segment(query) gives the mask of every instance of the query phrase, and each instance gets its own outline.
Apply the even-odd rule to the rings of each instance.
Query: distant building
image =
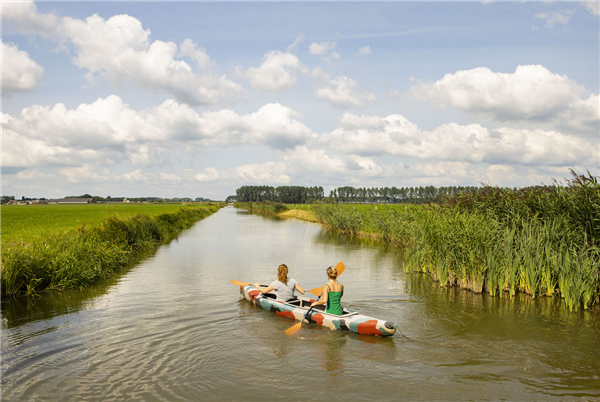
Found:
[[[52,199],[48,200],[48,204],[86,204],[91,203],[92,199],[93,198],[65,198],[61,199]]]

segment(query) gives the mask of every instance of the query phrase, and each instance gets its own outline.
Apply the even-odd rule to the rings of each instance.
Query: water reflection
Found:
[[[345,352],[344,348],[345,348],[348,338],[344,336],[338,336],[340,337],[335,337],[322,343],[322,354],[324,358],[324,362],[323,369],[327,371],[330,376],[343,376],[345,366],[343,356]]]
[[[72,289],[61,291],[46,291],[35,297],[8,297],[2,300],[0,310],[2,318],[2,326],[6,329],[14,328],[27,323],[43,320],[48,320],[54,317],[73,313],[92,306],[94,300],[107,294],[129,270],[145,259],[152,257],[157,250],[151,250],[137,257],[130,265],[112,273],[109,277],[99,280],[90,287],[82,289]]]
[[[276,400],[291,394],[293,399],[398,400],[555,400],[592,399],[600,397],[600,314],[596,311],[567,312],[559,299],[517,297],[512,300],[440,286],[425,275],[403,273],[401,251],[373,240],[346,237],[306,222],[254,215],[227,207],[203,221],[124,275],[87,290],[52,294],[28,301],[12,301],[2,306],[2,400]],[[325,266],[343,261],[347,268],[340,280],[346,286],[342,304],[369,316],[393,321],[412,341],[399,337],[377,338],[308,325],[291,338],[283,332],[297,322],[265,311],[240,297],[239,288],[230,284],[230,279],[253,281],[272,280],[279,262],[288,262],[294,277],[307,289],[325,284]]]

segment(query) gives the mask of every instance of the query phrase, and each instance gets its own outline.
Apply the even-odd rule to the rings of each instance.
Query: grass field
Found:
[[[0,291],[3,297],[22,294],[35,295],[40,291],[56,289],[83,288],[131,263],[141,254],[169,240],[183,230],[191,227],[198,221],[216,212],[227,204],[217,203],[184,205],[178,204],[122,204],[2,206],[2,233],[0,280]]]
[[[35,237],[44,236],[42,237],[57,235],[69,230],[75,230],[80,228],[85,224],[86,229],[97,226],[108,217],[119,217],[124,218],[139,214],[154,216],[176,212],[183,206],[179,203],[165,204],[118,203],[120,204],[52,205],[17,205],[11,206],[5,205],[1,206],[0,234],[1,240],[4,245],[17,242],[26,242]]]

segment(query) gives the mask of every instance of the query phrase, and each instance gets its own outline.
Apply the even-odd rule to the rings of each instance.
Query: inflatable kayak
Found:
[[[325,305],[318,305],[313,308],[306,319],[309,323],[323,326],[331,329],[352,332],[359,334],[387,337],[395,334],[396,328],[393,322],[385,321],[363,315],[344,307],[342,316],[325,313]],[[240,290],[245,299],[264,309],[275,313],[281,316],[290,318],[301,321],[310,308],[311,303],[317,300],[301,296],[284,303],[276,300],[276,296],[274,292],[262,293],[253,285],[240,286]]]

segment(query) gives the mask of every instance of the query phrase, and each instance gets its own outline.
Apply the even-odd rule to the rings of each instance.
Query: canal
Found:
[[[50,293],[34,299],[15,299],[2,301],[1,393],[2,401],[81,401],[142,400],[155,401],[224,400],[262,401],[267,400],[461,400],[598,400],[600,396],[600,314],[598,310],[569,313],[559,299],[518,296],[513,300],[438,286],[428,277],[404,273],[401,251],[375,241],[340,236],[313,223],[255,215],[229,207],[210,216],[143,259],[136,266],[88,289]],[[347,267],[338,280],[346,286],[342,304],[372,317],[395,322],[405,337],[377,338],[306,325],[291,338],[283,332],[296,322],[258,308],[240,298],[239,289],[230,280],[269,283],[276,278],[278,264],[286,263],[291,274],[306,290],[326,283],[325,268],[340,261]]]

